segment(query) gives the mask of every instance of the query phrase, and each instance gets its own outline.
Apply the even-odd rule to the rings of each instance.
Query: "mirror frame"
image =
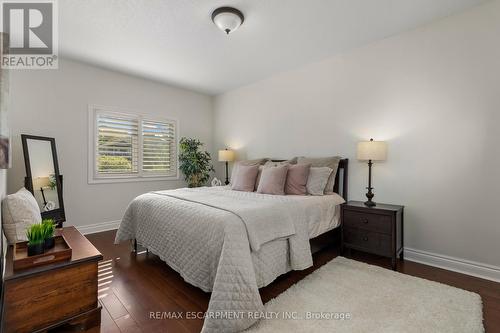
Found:
[[[49,211],[45,212],[41,212],[42,219],[47,218],[52,218],[57,223],[58,227],[62,227],[62,223],[66,221],[64,208],[62,186],[62,177],[59,172],[57,154],[55,142],[55,138],[45,137],[30,135],[23,134],[21,135],[23,150],[26,172],[25,187],[34,195],[30,160],[29,155],[28,144],[27,140],[35,140],[46,141],[50,142],[52,151],[52,156],[53,160],[57,191],[58,191],[59,208]]]

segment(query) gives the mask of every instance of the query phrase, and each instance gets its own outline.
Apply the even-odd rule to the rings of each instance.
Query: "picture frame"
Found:
[[[7,169],[11,167],[11,146],[10,133],[8,123],[8,107],[9,85],[8,71],[6,69],[2,68],[0,63],[0,169]],[[0,55],[4,54],[8,48],[7,44],[8,42],[8,36],[4,33],[0,33]]]
[[[9,83],[6,69],[2,68],[1,61],[0,62],[0,169],[7,169],[11,166],[11,145],[9,127],[7,122],[8,100],[8,91]],[[2,223],[0,223],[0,272],[4,272],[4,236],[2,230]],[[7,34],[0,32],[0,61],[2,56],[7,50],[8,37]],[[0,279],[0,304],[3,304],[4,292],[4,288],[3,275]],[[2,199],[6,193],[6,186],[5,182],[0,190],[0,199]],[[0,182],[4,182],[6,178],[6,171],[0,170]],[[0,311],[0,322],[2,322],[2,311]]]

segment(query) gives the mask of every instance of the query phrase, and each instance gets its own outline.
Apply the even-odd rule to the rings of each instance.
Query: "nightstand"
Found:
[[[81,331],[101,326],[101,306],[98,300],[98,262],[104,258],[94,245],[73,226],[58,229],[55,235],[63,235],[72,250],[72,256],[70,260],[17,271],[13,270],[13,246],[9,246],[7,251],[4,280],[4,297],[2,321],[0,331],[5,332],[45,332],[57,328],[58,332]]]
[[[346,249],[353,249],[371,253],[391,258],[391,266],[394,271],[396,268],[396,261],[398,254],[401,260],[404,260],[403,252],[404,244],[403,236],[404,218],[404,206],[381,204],[377,203],[375,207],[366,207],[363,202],[355,201],[349,201],[341,206],[342,231],[341,254]]]

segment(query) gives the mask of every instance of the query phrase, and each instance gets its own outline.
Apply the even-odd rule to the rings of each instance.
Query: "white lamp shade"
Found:
[[[363,141],[358,143],[357,150],[357,160],[365,160],[382,161],[386,160],[387,156],[387,146],[386,142],[382,141]]]
[[[222,162],[229,162],[234,161],[235,157],[235,155],[234,151],[230,150],[219,150],[218,155],[218,160]]]
[[[37,189],[47,187],[50,185],[50,181],[49,177],[38,177],[33,180],[33,184],[36,190]]]
[[[217,27],[228,34],[233,32],[242,24],[242,20],[239,16],[234,13],[230,12],[225,12],[217,14],[213,19],[214,24],[215,23]]]

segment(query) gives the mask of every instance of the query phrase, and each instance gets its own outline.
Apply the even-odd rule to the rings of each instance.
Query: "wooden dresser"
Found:
[[[392,269],[396,270],[396,259],[398,254],[403,261],[403,253],[404,241],[403,237],[404,217],[404,207],[397,205],[378,204],[374,207],[366,207],[363,202],[355,201],[349,201],[341,206],[342,230],[342,253],[346,249],[353,249],[371,253],[391,258],[391,263]]]
[[[102,254],[74,227],[67,227],[58,230],[55,234],[63,234],[72,249],[72,257],[70,261],[56,263],[31,269],[13,272],[12,245],[7,249],[6,268],[4,279],[4,300],[3,309],[2,332],[43,332],[55,329],[64,332],[89,329],[100,325],[100,315],[101,307],[97,299],[98,287],[98,261],[102,260]]]

